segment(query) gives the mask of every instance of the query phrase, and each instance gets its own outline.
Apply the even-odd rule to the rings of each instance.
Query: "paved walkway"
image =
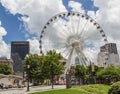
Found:
[[[44,91],[52,90],[51,87],[52,86],[39,86],[41,87],[36,86],[34,87],[30,87],[30,91],[29,92],[25,91],[27,90],[25,86],[25,88],[19,88],[11,89],[7,89],[1,90],[0,88],[0,94],[26,94],[34,92],[41,91],[41,92]],[[64,85],[54,85],[54,90],[59,89],[63,89],[67,87]]]

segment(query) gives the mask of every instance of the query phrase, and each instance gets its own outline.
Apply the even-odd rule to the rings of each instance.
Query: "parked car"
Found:
[[[0,86],[1,89],[8,89],[8,85],[3,83],[1,83]]]

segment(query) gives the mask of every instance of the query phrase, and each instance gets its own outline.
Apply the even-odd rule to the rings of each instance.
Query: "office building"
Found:
[[[27,41],[14,41],[12,42],[11,43],[11,58],[13,61],[13,67],[14,73],[19,75],[20,73],[20,76],[23,72],[23,69],[24,59],[27,54],[29,54],[29,49],[30,51],[29,46],[29,42]]]
[[[106,64],[109,65],[111,64],[116,66],[120,65],[119,56],[117,49],[117,47],[115,43],[110,43],[101,47],[100,48],[100,52],[98,54],[98,65],[102,67],[104,67]],[[107,51],[108,55],[108,57],[107,55],[108,59],[106,63],[105,57],[106,59],[106,55],[105,55]],[[107,47],[107,48],[106,49],[106,47]]]
[[[106,50],[106,48],[105,48],[107,45],[108,49],[108,53],[112,54],[110,53],[118,54],[117,49],[117,47],[115,43],[111,43],[107,44],[106,46],[105,45],[101,47],[100,48],[100,52],[105,52]]]

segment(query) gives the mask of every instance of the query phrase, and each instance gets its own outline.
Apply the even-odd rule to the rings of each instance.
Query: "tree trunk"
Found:
[[[53,84],[53,76],[52,74],[51,81],[52,89],[54,89]]]
[[[82,80],[83,79],[79,78],[79,85],[82,85]]]
[[[81,84],[80,81],[80,77],[79,80],[79,86]]]
[[[50,69],[51,67],[51,81],[52,89],[54,89],[53,84],[54,77],[53,72],[53,66],[51,65]]]

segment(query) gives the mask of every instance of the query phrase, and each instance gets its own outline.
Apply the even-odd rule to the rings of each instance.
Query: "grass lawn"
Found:
[[[54,90],[41,92],[31,93],[32,94],[107,94],[109,87],[108,85],[96,84],[95,85],[91,85],[79,86],[73,86],[72,88],[68,89]]]

